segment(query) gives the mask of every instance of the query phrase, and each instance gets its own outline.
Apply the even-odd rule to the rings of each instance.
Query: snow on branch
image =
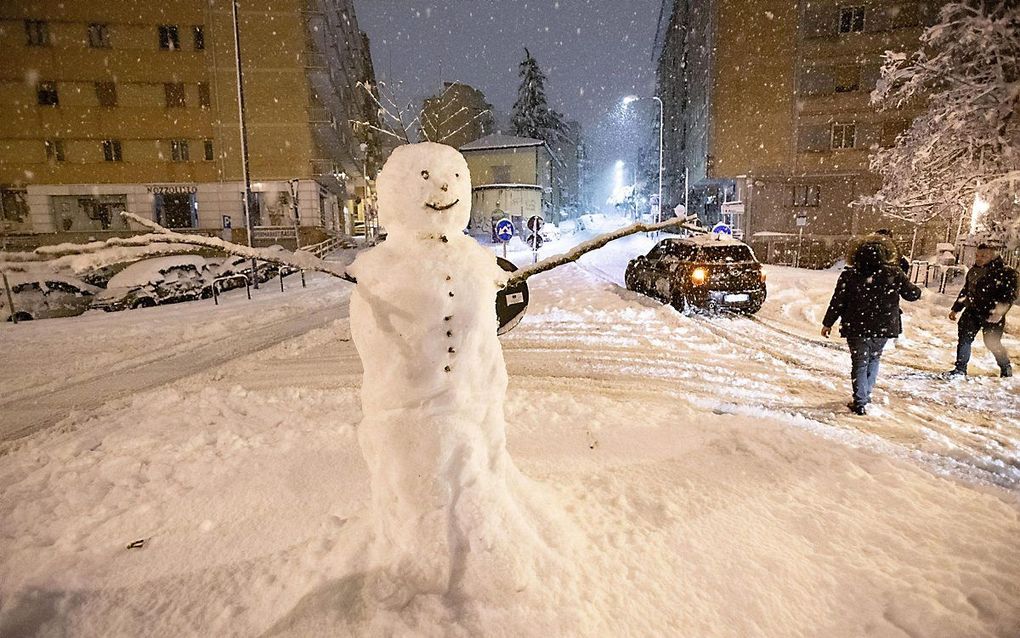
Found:
[[[320,272],[351,281],[351,277],[338,264],[327,262],[304,251],[291,252],[284,250],[251,248],[213,237],[180,233],[167,229],[156,223],[128,212],[121,212],[122,217],[155,232],[126,238],[116,238],[84,244],[67,243],[42,247],[30,252],[0,253],[0,270],[12,272],[36,271],[42,268],[55,272],[67,271],[78,273],[121,262],[159,255],[184,252],[194,247],[204,247],[239,256],[292,267],[303,270]]]
[[[676,218],[649,224],[638,222],[611,232],[600,235],[579,244],[567,252],[549,257],[534,264],[515,271],[511,274],[507,282],[507,286],[524,281],[532,276],[571,262],[575,261],[588,252],[598,249],[615,240],[640,232],[651,232],[674,227],[679,227],[698,233],[706,233],[707,229],[693,224],[697,217],[692,215],[685,218]]]
[[[321,272],[342,279],[351,279],[344,269],[336,264],[324,260],[304,251],[291,252],[285,250],[248,247],[214,237],[178,233],[168,229],[151,220],[145,219],[128,212],[121,212],[124,218],[157,232],[156,237],[166,237],[178,243],[215,249],[226,253],[276,264],[290,266],[301,270]]]

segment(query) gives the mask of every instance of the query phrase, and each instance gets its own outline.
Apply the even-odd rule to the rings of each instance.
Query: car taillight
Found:
[[[766,281],[766,274],[763,270],[759,272],[760,276],[760,281],[763,283],[767,282]]]
[[[694,285],[702,285],[706,282],[708,275],[708,270],[702,267],[696,267],[691,273],[691,280]]]

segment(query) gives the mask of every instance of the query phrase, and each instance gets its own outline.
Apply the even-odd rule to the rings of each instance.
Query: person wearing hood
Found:
[[[847,341],[851,357],[852,401],[847,405],[855,414],[864,415],[877,379],[881,354],[888,340],[897,337],[901,331],[901,315],[899,300],[915,301],[921,297],[921,289],[910,282],[907,276],[892,259],[888,247],[883,241],[866,241],[855,246],[851,262],[840,275],[823,321],[822,336],[828,338],[836,321],[840,319],[840,333]]]
[[[968,271],[964,285],[948,317],[955,322],[959,315],[957,355],[954,369],[948,372],[948,376],[966,375],[973,342],[978,332],[982,332],[985,345],[993,355],[1000,369],[1000,377],[1012,377],[1012,370],[1008,353],[1001,340],[1005,329],[1005,316],[1017,297],[1018,290],[1017,271],[1007,267],[992,245],[983,242],[977,248],[974,266]]]

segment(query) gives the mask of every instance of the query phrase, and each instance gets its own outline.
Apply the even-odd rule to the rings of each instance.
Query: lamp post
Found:
[[[652,96],[644,98],[633,95],[623,97],[623,107],[631,103],[641,99],[651,99],[657,101],[659,108],[659,154],[658,177],[658,205],[656,218],[656,222],[661,222],[662,218],[662,210],[663,206],[662,193],[663,165],[663,133],[664,109],[662,100],[657,96]]]
[[[247,242],[250,249],[253,245],[253,229],[251,219],[250,208],[252,192],[249,165],[245,102],[242,63],[240,44],[240,30],[238,16],[238,0],[232,0],[231,11],[234,41],[235,64],[237,87],[237,96],[239,119],[239,132],[243,179],[244,183],[243,208],[246,230]],[[256,260],[252,258],[252,277],[256,290],[259,286],[258,280],[256,276],[257,266]]]

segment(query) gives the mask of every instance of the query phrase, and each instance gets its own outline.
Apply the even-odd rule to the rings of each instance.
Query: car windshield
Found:
[[[699,253],[700,260],[709,263],[727,263],[753,261],[753,255],[747,245],[726,245],[724,246],[702,246]]]

